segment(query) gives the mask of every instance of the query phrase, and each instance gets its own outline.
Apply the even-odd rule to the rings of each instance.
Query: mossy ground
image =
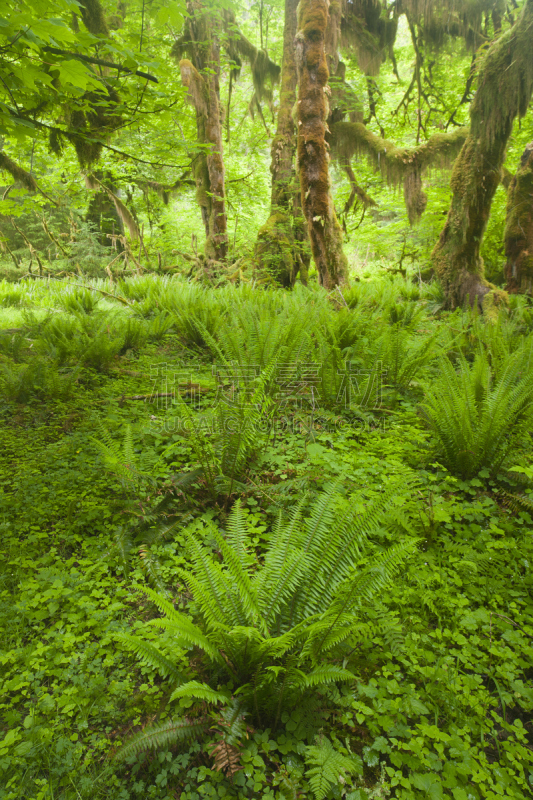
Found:
[[[419,480],[419,491],[397,494],[391,528],[383,529],[372,545],[380,552],[407,534],[420,540],[416,557],[379,601],[401,621],[396,642],[378,635],[362,643],[353,658],[357,682],[321,693],[315,711],[283,716],[280,731],[250,729],[241,746],[241,768],[231,780],[215,768],[208,743],[168,749],[118,768],[108,761],[119,743],[154,719],[166,719],[170,686],[154,669],[142,667],[118,636],[128,630],[152,637],[144,622],[157,613],[133,587],[158,579],[186,610],[187,598],[179,595],[180,569],[187,567],[181,530],[192,523],[201,538],[205,517],[225,523],[225,503],[214,502],[203,479],[182,492],[172,480],[194,463],[189,441],[161,424],[176,409],[163,398],[148,402],[130,397],[152,395],[158,369],[178,363],[206,390],[200,403],[207,408],[218,396],[211,368],[215,356],[190,321],[199,318],[221,337],[223,318],[233,330],[254,314],[274,325],[281,313],[307,321],[310,347],[333,341],[350,360],[365,359],[395,331],[415,348],[435,334],[452,359],[459,349],[472,359],[478,347],[518,346],[533,330],[533,315],[525,303],[501,310],[493,326],[471,311],[444,315],[434,306],[438,292],[408,279],[373,276],[329,299],[321,290],[267,291],[245,287],[212,291],[146,275],[124,283],[119,290],[134,303],[131,307],[103,297],[98,308],[111,321],[138,313],[149,322],[164,304],[174,303],[174,325],[160,341],[145,344],[113,359],[103,372],[84,368],[66,400],[38,392],[25,403],[14,403],[1,383],[0,525],[2,530],[0,583],[1,673],[0,797],[4,800],[72,800],[86,798],[193,800],[199,796],[282,800],[289,779],[304,796],[313,798],[305,749],[324,736],[360,760],[361,772],[348,778],[354,800],[375,792],[405,800],[430,792],[436,797],[521,800],[530,793],[531,752],[532,588],[531,443],[520,442],[497,476],[485,470],[468,482],[452,476],[437,460],[434,445],[417,412],[426,379],[432,384],[439,376],[438,351],[405,387],[391,384],[411,352],[397,346],[390,352],[382,403],[361,417],[338,411],[298,390],[282,416],[315,416],[313,425],[284,426],[253,456],[244,486],[237,491],[256,528],[258,554],[271,535],[276,514],[291,507],[307,492],[314,496],[336,481],[348,495],[358,490],[366,500],[380,494],[384,485],[407,474]],[[120,450],[128,425],[133,432],[134,458],[143,459],[155,481],[133,495],[105,468],[97,441],[105,430]],[[171,499],[166,520],[178,523],[170,535],[142,552],[121,536],[164,495]],[[63,287],[29,282],[21,285],[26,310],[38,314],[56,309]],[[34,335],[19,355],[23,364],[37,360],[38,336]],[[25,321],[18,307],[2,309],[1,326]],[[8,340],[0,355],[1,367],[16,368]],[[326,792],[327,800],[335,800],[348,786],[340,781]],[[301,353],[306,365],[322,357],[314,349]],[[180,665],[186,670],[198,661],[192,650]],[[0,299],[13,291],[13,284],[2,285]],[[523,476],[506,470],[520,464]]]

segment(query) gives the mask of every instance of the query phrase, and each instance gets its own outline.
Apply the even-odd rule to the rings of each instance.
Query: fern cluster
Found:
[[[177,477],[179,482],[201,478],[213,498],[225,498],[226,505],[236,489],[240,487],[255,453],[267,441],[270,431],[270,414],[273,405],[266,393],[266,386],[272,374],[272,367],[245,386],[240,385],[235,377],[236,389],[232,402],[220,400],[209,413],[195,413],[178,393],[176,400],[176,417],[166,421],[170,428],[188,441],[195,455],[192,470]],[[166,455],[171,453],[175,445],[171,444],[166,451]]]
[[[257,726],[276,728],[282,715],[325,686],[355,679],[346,665],[357,643],[396,624],[387,614],[367,615],[379,594],[416,548],[416,540],[406,538],[387,550],[373,553],[368,538],[384,523],[393,494],[392,488],[360,514],[358,502],[348,503],[333,487],[316,501],[307,515],[302,501],[287,520],[279,517],[266,552],[261,557],[255,552],[245,513],[236,502],[224,534],[211,522],[208,532],[216,544],[216,552],[199,541],[195,530],[185,530],[187,555],[192,567],[179,571],[191,598],[190,615],[177,611],[170,600],[150,589],[142,588],[163,614],[150,623],[172,635],[180,654],[184,646],[202,652],[198,676],[185,681],[174,663],[153,644],[131,636],[121,638],[144,661],[171,679],[175,686],[169,701],[186,700],[210,706],[230,706],[233,697],[238,697],[243,710]]]
[[[448,357],[440,362],[440,377],[426,388],[425,399],[420,408],[423,419],[434,434],[438,444],[441,460],[452,472],[465,478],[473,477],[483,468],[489,468],[494,474],[520,437],[528,434],[533,415],[533,395],[532,350],[530,345],[519,350],[504,361],[493,365],[486,351],[479,352],[471,364],[461,355],[456,369]]]

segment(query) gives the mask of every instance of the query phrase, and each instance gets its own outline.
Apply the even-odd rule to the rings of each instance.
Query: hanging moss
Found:
[[[237,78],[242,61],[248,62],[251,70],[255,94],[255,98],[259,101],[265,100],[271,105],[273,97],[273,86],[280,80],[281,67],[272,61],[265,50],[255,47],[241,32],[235,22],[235,18],[232,12],[226,11],[224,16],[227,35],[226,49],[230,58],[236,66],[235,74]]]
[[[525,149],[517,172],[511,181],[508,190],[508,195],[505,232],[504,237],[507,262],[505,268],[505,273],[508,291],[533,295],[533,141]]]
[[[273,97],[273,86],[279,82],[281,70],[280,66],[273,62],[265,51],[258,48],[243,35],[236,23],[234,14],[229,10],[225,10],[221,19],[224,29],[221,33],[221,44],[227,52],[232,64],[232,78],[239,78],[243,61],[249,62],[254,88],[254,97],[259,101],[266,100],[270,105]],[[190,57],[194,61],[197,54],[199,42],[194,29],[197,25],[198,18],[190,18],[185,21],[183,34],[174,42],[171,53],[178,62],[185,57]]]
[[[51,152],[59,157],[62,154],[64,146],[63,136],[60,130],[53,128],[49,133],[49,147]]]
[[[295,45],[299,79],[299,90],[297,106],[298,126],[298,159],[303,212],[307,220],[311,247],[322,285],[329,288],[345,281],[347,273],[347,260],[342,248],[342,231],[337,220],[330,189],[329,160],[325,138],[328,109],[327,97],[329,76],[325,48],[326,31],[328,22],[328,0],[301,0],[298,9],[298,32]]]
[[[405,202],[411,224],[417,222],[427,205],[427,198],[422,188],[422,175],[432,168],[442,169],[449,168],[465,141],[468,133],[468,128],[458,128],[450,133],[439,133],[432,136],[428,141],[413,148],[399,147],[375,134],[363,124],[341,121],[332,126],[330,140],[332,155],[340,160],[341,164],[351,163],[352,158],[366,158],[382,176],[388,184],[395,187],[403,186]]]
[[[344,63],[337,59],[337,65],[333,75],[331,71],[333,65],[329,67],[330,71],[329,82],[330,91],[329,112],[327,123],[330,130],[338,121],[343,121],[347,115],[350,122],[364,122],[363,105],[358,95],[352,87],[345,81],[346,68]]]
[[[72,131],[79,131],[79,136],[72,132],[68,137],[74,144],[80,165],[83,169],[89,167],[98,160],[102,150],[102,144],[94,139],[103,140],[121,125],[122,116],[119,110],[120,104],[120,98],[113,86],[105,85],[102,92],[89,91],[82,96],[80,106],[68,109],[67,116]]]
[[[205,117],[208,113],[209,96],[208,85],[189,59],[182,59],[179,64],[182,83],[188,89],[188,98],[191,103],[199,114]]]
[[[486,39],[482,31],[484,16],[493,20],[495,32],[501,30],[501,17],[506,11],[506,0],[402,0],[402,8],[418,26],[420,34],[427,45],[437,49],[441,47],[447,37],[462,38],[469,49],[477,50]]]
[[[342,8],[341,39],[341,46],[346,50],[356,52],[360,69],[368,76],[375,76],[379,74],[381,65],[386,59],[396,37],[397,29],[397,15],[393,4],[388,8],[379,0],[344,0]]]
[[[488,50],[481,65],[476,95],[470,109],[471,125],[469,134],[455,163],[451,183],[453,197],[447,220],[433,253],[433,264],[444,288],[448,306],[453,307],[463,303],[468,296],[471,303],[481,300],[492,288],[485,279],[483,262],[480,256],[480,249],[494,194],[500,181],[505,151],[515,118],[526,113],[533,90],[533,50],[531,46],[533,25],[533,0],[526,0],[521,13],[514,26],[497,40]]]
[[[84,169],[92,166],[99,159],[102,149],[100,141],[105,139],[122,124],[122,114],[120,108],[121,101],[117,92],[108,81],[102,81],[101,90],[85,92],[80,98],[72,101],[72,105],[65,109],[65,116],[71,130],[63,133],[58,129],[52,129],[49,134],[49,148],[54,154],[61,155],[63,148],[63,137],[74,145],[80,166]],[[80,0],[80,12],[85,26],[93,36],[108,37],[109,33],[103,8],[99,0]],[[77,17],[73,16],[74,26],[77,27]]]

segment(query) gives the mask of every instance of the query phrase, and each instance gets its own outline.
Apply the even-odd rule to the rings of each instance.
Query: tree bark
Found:
[[[206,9],[199,0],[189,0],[187,6],[190,17],[187,21],[189,38],[187,48],[192,60],[181,59],[179,64],[182,81],[188,89],[189,99],[196,111],[197,140],[200,147],[194,161],[194,173],[197,190],[196,194],[206,232],[205,255],[208,260],[222,261],[226,258],[228,245],[227,220],[225,205],[225,172],[223,158],[222,129],[222,112],[220,104],[220,44],[217,36],[216,25],[212,12]]]
[[[296,99],[296,90],[298,77],[295,56],[294,42],[297,30],[297,0],[285,0],[285,9],[281,82],[276,134],[272,142],[270,171],[272,176],[271,206],[269,219],[259,231],[255,251],[256,258],[260,266],[267,269],[280,284],[286,287],[293,286],[299,271],[305,272],[309,260],[304,249],[305,232],[301,210],[295,197],[299,192],[298,177],[295,172],[296,134],[292,112]]]
[[[325,47],[328,16],[329,0],[301,0],[298,12],[298,33],[296,37],[296,57],[299,79],[298,110],[298,160],[303,211],[307,220],[312,252],[318,271],[321,284],[328,289],[345,282],[347,278],[347,260],[342,247],[342,230],[337,219],[332,198],[329,171],[329,158],[325,138],[327,126],[328,106],[327,98],[329,74]]]
[[[443,285],[447,306],[453,309],[468,300],[472,305],[477,303],[486,309],[503,298],[485,279],[483,261],[479,253],[494,194],[501,179],[501,171],[507,143],[516,117],[526,113],[533,89],[533,49],[531,45],[533,29],[533,0],[527,0],[514,26],[496,41],[489,49],[481,65],[476,95],[470,110],[471,121],[470,132],[454,165],[451,182],[453,196],[446,223],[432,255],[435,270]]]
[[[114,245],[113,238],[124,234],[124,226],[119,216],[112,200],[105,191],[96,191],[91,196],[86,214],[85,221],[91,224],[100,245],[110,247]],[[117,189],[109,172],[95,171],[95,176],[109,187],[115,194]],[[123,249],[122,244],[115,239],[115,246],[120,253]]]
[[[507,282],[507,291],[515,293],[533,294],[533,141],[526,148],[522,156],[520,165],[508,188],[507,214],[504,238],[507,261],[505,268],[505,275]]]

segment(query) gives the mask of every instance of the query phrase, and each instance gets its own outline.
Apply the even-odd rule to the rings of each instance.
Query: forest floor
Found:
[[[533,497],[530,435],[512,408],[488,402],[508,378],[505,365],[530,352],[533,309],[522,299],[489,324],[471,312],[443,313],[438,287],[384,274],[332,295],[300,286],[293,292],[229,286],[215,291],[147,274],[121,283],[79,281],[0,283],[0,799],[149,798],[342,798],[525,798],[533,792],[533,623],[532,619]],[[332,491],[360,510],[394,486],[385,519],[373,529],[361,564],[401,541],[414,541],[414,552],[364,613],[371,633],[358,639],[340,660],[356,678],[310,689],[301,703],[285,707],[277,724],[249,724],[234,746],[239,763],[223,765],[214,753],[224,724],[214,708],[208,738],[113,762],[118,747],[147,724],[207,708],[205,702],[168,701],[174,685],[129,648],[123,633],[154,642],[162,635],[147,621],[159,615],[155,604],[137,589],[146,585],[169,597],[183,597],[183,575],[191,566],[186,530],[215,552],[210,525],[226,529],[233,504],[240,498],[253,548],[259,563],[272,540],[276,517]],[[189,677],[210,680],[191,646],[182,660]],[[432,411],[455,390],[455,407],[444,431]],[[466,377],[458,396],[444,362]],[[184,612],[197,614],[185,596]]]

